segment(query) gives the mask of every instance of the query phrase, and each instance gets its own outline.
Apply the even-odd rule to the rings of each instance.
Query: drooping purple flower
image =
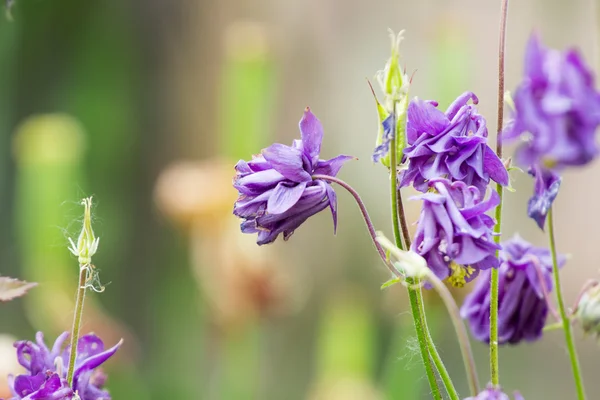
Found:
[[[20,375],[11,380],[11,389],[14,396],[11,400],[71,400],[76,392],[81,400],[110,400],[110,394],[102,388],[106,379],[99,366],[109,359],[120,348],[121,342],[108,350],[104,350],[104,344],[100,338],[92,334],[84,335],[78,339],[72,387],[67,384],[66,377],[69,365],[70,348],[63,345],[68,337],[68,331],[58,337],[51,350],[46,346],[42,333],[38,332],[35,343],[30,341],[20,341],[15,343],[18,362],[27,370],[27,374]]]
[[[527,212],[529,217],[535,220],[540,229],[544,229],[547,214],[558,193],[561,182],[560,176],[552,170],[537,165],[530,168],[529,172],[535,179],[534,188],[534,192],[528,203],[528,208]]]
[[[552,289],[552,260],[551,253],[548,249],[535,247],[521,238],[517,235],[502,244],[502,249],[500,253],[499,282],[498,327],[498,343],[503,344],[516,344],[522,341],[535,341],[541,337],[548,310],[548,306],[545,293],[549,294]],[[477,340],[489,343],[490,291],[490,271],[485,271],[478,279],[472,292],[467,296],[461,309],[461,316],[468,320],[473,335]],[[565,257],[559,256],[559,266],[565,263]]]
[[[595,138],[595,132],[600,122],[600,93],[595,89],[593,73],[585,64],[578,51],[572,48],[562,52],[544,47],[537,35],[533,34],[528,43],[525,56],[525,68],[523,80],[515,92],[514,101],[515,109],[514,120],[502,134],[507,141],[517,138],[525,139],[517,151],[517,159],[523,166],[540,165],[549,168],[562,168],[566,166],[579,166],[587,164],[597,156],[599,151]]]
[[[307,107],[300,122],[301,140],[294,140],[292,147],[276,143],[267,148],[248,162],[240,160],[235,167],[236,173],[233,185],[239,192],[239,196],[234,206],[233,214],[243,219],[241,227],[243,233],[258,233],[257,243],[261,245],[273,242],[281,233],[286,241],[299,226],[311,216],[321,211],[329,206],[332,213],[335,233],[337,222],[337,204],[336,195],[330,183],[322,179],[313,179],[313,175],[324,175],[335,177],[344,163],[354,157],[341,155],[329,160],[319,159],[323,132],[320,122]]]
[[[401,172],[399,179],[401,188],[412,184],[417,190],[424,192],[428,190],[428,181],[438,178],[445,178],[477,187],[481,192],[485,192],[490,179],[507,186],[509,180],[507,170],[495,153],[487,144],[488,133],[484,117],[478,113],[474,104],[478,103],[478,98],[471,92],[465,92],[454,101],[444,113],[437,109],[437,102],[413,99],[408,107],[407,126],[407,136],[408,146],[404,150],[404,162],[408,162],[407,169]],[[473,104],[467,104],[471,99]]]
[[[474,397],[469,397],[464,400],[510,400],[510,397],[502,391],[499,387],[495,387],[490,383],[487,388]],[[514,400],[525,400],[518,392],[514,392]]]
[[[501,247],[493,241],[492,229],[495,223],[494,219],[485,213],[499,204],[500,200],[497,192],[491,191],[490,199],[484,200],[485,192],[481,193],[476,187],[467,185],[462,181],[451,182],[446,179],[433,179],[428,184],[435,192],[429,192],[413,198],[423,200],[422,209],[413,243],[411,249],[425,258],[430,269],[441,279],[449,277],[453,285],[460,286],[476,277],[480,271],[498,267],[499,262],[494,254]]]

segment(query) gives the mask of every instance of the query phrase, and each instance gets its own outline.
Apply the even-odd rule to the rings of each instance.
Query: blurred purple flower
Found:
[[[469,397],[464,400],[510,400],[509,396],[503,392],[502,392],[500,388],[494,387],[493,385],[489,384],[487,388],[475,397]],[[514,392],[514,400],[525,400],[518,392]]]
[[[588,163],[596,157],[599,151],[595,139],[595,132],[600,122],[600,94],[594,87],[594,79],[591,69],[587,67],[579,53],[574,48],[563,52],[543,47],[537,34],[533,34],[528,43],[525,56],[525,77],[515,92],[515,111],[514,120],[507,127],[503,135],[506,140],[521,138],[526,139],[517,150],[517,159],[523,166],[540,165],[549,168],[561,168],[567,166],[580,166]]]
[[[408,162],[408,168],[400,173],[400,187],[408,186],[412,183],[417,190],[424,192],[428,190],[428,181],[437,178],[445,178],[477,187],[481,192],[485,192],[490,179],[507,186],[509,180],[507,170],[495,153],[487,144],[488,133],[485,119],[478,113],[474,104],[478,103],[478,98],[471,92],[465,92],[454,101],[444,113],[436,108],[437,102],[413,99],[408,107],[407,128],[408,147],[404,148],[404,162]],[[467,104],[470,99],[473,104]]]
[[[535,178],[534,189],[534,193],[528,203],[528,208],[527,212],[529,217],[535,220],[540,229],[544,229],[547,214],[558,193],[561,182],[560,176],[552,170],[535,165],[529,169],[529,173]]]
[[[102,388],[106,379],[104,375],[98,367],[115,354],[122,342],[107,350],[104,349],[104,344],[100,338],[92,334],[80,337],[78,341],[72,388],[68,386],[66,379],[70,353],[70,348],[62,349],[69,334],[66,332],[59,336],[50,350],[46,345],[42,333],[38,332],[35,343],[30,341],[21,341],[14,343],[17,350],[17,361],[29,372],[11,379],[11,386],[14,396],[11,400],[35,400],[55,400],[72,399],[76,392],[81,400],[110,400],[110,394]]]
[[[499,204],[500,200],[496,192],[492,191],[489,200],[483,200],[483,195],[475,186],[468,186],[463,182],[459,181],[451,183],[448,179],[434,179],[429,182],[429,186],[436,191],[423,194],[413,198],[424,200],[414,240],[411,249],[425,258],[430,269],[441,279],[449,277],[453,285],[460,286],[476,277],[480,270],[498,267],[499,262],[494,253],[501,247],[493,242],[492,231],[495,221],[485,213]]]
[[[329,160],[319,160],[323,129],[319,121],[307,107],[300,122],[301,140],[294,140],[292,147],[276,143],[267,148],[248,162],[240,160],[235,167],[237,173],[233,185],[239,191],[239,196],[234,206],[233,214],[243,219],[241,227],[243,233],[258,233],[257,243],[261,245],[273,242],[281,234],[286,241],[300,225],[310,217],[329,206],[332,212],[335,232],[337,224],[337,204],[336,195],[331,185],[327,181],[311,177],[317,174],[335,177],[344,163],[354,157],[341,155]]]
[[[503,243],[500,254],[499,283],[498,340],[500,344],[516,344],[522,341],[535,341],[541,337],[548,310],[548,306],[544,292],[550,293],[552,289],[552,260],[551,253],[548,249],[535,247],[517,235]],[[461,316],[468,320],[473,335],[477,340],[489,343],[490,291],[490,273],[487,271],[480,276],[472,292],[467,296],[461,309]],[[564,256],[559,256],[559,265],[563,265],[565,261]]]

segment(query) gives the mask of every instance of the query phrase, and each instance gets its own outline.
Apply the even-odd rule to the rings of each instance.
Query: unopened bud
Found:
[[[583,329],[586,333],[591,333],[596,335],[600,335],[600,285],[596,284],[588,289],[582,294],[578,303],[576,313],[575,312],[576,317],[580,322]]]
[[[91,223],[91,212],[92,198],[90,197],[82,200],[81,204],[84,206],[84,217],[82,230],[77,241],[77,245],[70,237],[69,241],[71,245],[70,249],[71,253],[78,257],[79,265],[86,265],[91,264],[91,258],[96,252],[98,247],[99,239],[95,237]]]

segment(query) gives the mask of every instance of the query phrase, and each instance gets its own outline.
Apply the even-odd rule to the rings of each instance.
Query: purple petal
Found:
[[[302,157],[302,153],[300,150],[278,143],[276,143],[261,151],[266,160],[270,162],[274,170],[275,170],[288,179],[295,182],[306,182],[311,180],[311,175],[304,169]]]
[[[45,381],[45,372],[41,372],[33,376],[21,375],[17,376],[14,380],[14,386],[15,394],[22,398],[26,396],[39,390]]]
[[[76,365],[73,381],[73,387],[76,389],[79,375],[87,371],[94,369],[102,364],[115,354],[118,349],[122,344],[123,340],[121,341],[111,348],[103,352],[94,355],[84,360],[80,365]]]
[[[454,118],[459,110],[467,104],[469,100],[472,100],[473,104],[478,104],[479,101],[477,96],[473,92],[467,91],[462,94],[450,105],[446,111],[446,116],[450,121]]]
[[[270,189],[274,188],[277,184],[285,179],[284,175],[273,169],[269,169],[269,170],[253,173],[238,179],[234,183],[234,188],[244,195],[256,196],[261,194]]]
[[[304,192],[308,182],[302,182],[290,187],[284,182],[280,182],[273,191],[268,199],[267,206],[267,212],[271,214],[280,214],[288,210],[296,204]]]
[[[341,155],[326,161],[319,160],[315,168],[313,173],[316,174],[326,175],[330,176],[335,177],[345,162],[356,158],[351,156]]]
[[[320,122],[307,106],[304,112],[304,114],[299,124],[301,135],[304,153],[311,162],[311,167],[316,165],[318,161],[323,137],[323,128]]]
[[[335,191],[332,186],[328,183],[326,183],[326,190],[330,208],[331,210],[333,220],[334,230],[334,235],[336,234],[337,226],[337,196]]]
[[[486,145],[484,155],[484,170],[489,174],[490,178],[501,185],[506,186],[509,184],[509,177],[508,172],[506,168],[496,154],[490,147]]]
[[[443,131],[450,123],[445,114],[429,102],[425,102],[417,98],[415,98],[410,102],[407,113],[407,133],[408,143],[412,145],[423,133],[427,133],[430,135],[435,135],[438,133]]]

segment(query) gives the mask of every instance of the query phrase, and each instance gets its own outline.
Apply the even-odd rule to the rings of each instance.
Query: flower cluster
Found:
[[[294,140],[292,147],[276,143],[265,149],[250,161],[239,161],[235,167],[236,173],[233,186],[239,191],[239,196],[234,206],[234,214],[242,219],[241,228],[243,233],[258,234],[257,244],[261,245],[273,242],[282,233],[286,241],[298,227],[311,216],[321,211],[329,206],[333,215],[334,231],[337,224],[337,207],[336,194],[328,181],[312,176],[319,175],[335,177],[344,163],[353,157],[342,155],[329,160],[319,159],[323,132],[323,126],[307,107],[300,122],[301,140]]]
[[[423,205],[416,234],[411,249],[424,258],[432,271],[441,279],[449,277],[453,285],[460,286],[476,277],[479,271],[497,267],[499,262],[494,253],[500,248],[493,240],[491,229],[496,222],[485,213],[498,205],[500,200],[498,194],[492,190],[489,200],[484,200],[484,195],[474,186],[467,186],[463,181],[451,182],[446,179],[434,179],[429,182],[429,186],[436,192],[429,192],[413,198],[423,200]]]
[[[547,297],[552,289],[552,260],[551,253],[548,249],[535,247],[521,238],[518,235],[503,243],[500,258],[501,263],[499,270],[498,340],[500,344],[516,344],[522,341],[534,341],[541,337],[547,314],[549,309],[547,301]],[[487,270],[477,281],[473,290],[466,298],[461,310],[462,317],[468,320],[474,337],[483,342],[489,342],[490,294],[490,274]],[[559,256],[559,265],[564,265],[565,257]]]
[[[595,89],[592,71],[585,63],[579,53],[574,48],[562,52],[544,47],[537,35],[532,35],[526,49],[524,78],[515,92],[514,103],[514,120],[509,123],[502,134],[504,140],[509,141],[522,139],[517,150],[517,159],[520,164],[530,169],[536,180],[534,194],[529,203],[528,214],[543,229],[547,213],[558,192],[560,181],[558,173],[567,167],[587,165],[600,153],[595,137],[596,130],[600,123],[600,93]]]
[[[407,167],[400,175],[400,187],[412,184],[418,190],[424,192],[429,188],[428,181],[438,178],[446,178],[452,181],[460,181],[475,187],[483,193],[491,179],[503,185],[508,185],[508,173],[502,162],[487,144],[488,133],[485,119],[478,113],[474,104],[478,103],[478,98],[471,92],[465,92],[454,101],[444,113],[436,108],[437,102],[413,99],[408,107],[407,128],[408,147],[404,149],[404,162],[408,163]],[[467,104],[471,99],[473,104]]]
[[[38,332],[35,343],[30,341],[20,341],[15,343],[18,362],[27,370],[27,374],[19,375],[9,380],[14,397],[9,400],[69,400],[78,398],[82,400],[110,400],[110,394],[103,387],[107,377],[98,367],[114,355],[120,346],[121,342],[106,351],[102,340],[93,334],[86,335],[79,338],[77,345],[77,353],[75,362],[72,387],[68,384],[66,378],[70,353],[69,347],[63,350],[63,346],[68,337],[68,332],[64,333],[58,337],[51,349],[46,346],[42,333]]]
[[[594,79],[591,69],[587,67],[579,53],[573,49],[562,52],[544,47],[537,35],[532,35],[526,48],[524,78],[515,92],[514,102],[515,110],[515,119],[504,134],[504,139],[511,140],[517,138],[524,139],[517,151],[518,162],[525,166],[539,165],[547,167],[560,169],[567,166],[579,166],[587,164],[600,153],[595,140],[595,132],[600,122],[600,94],[594,87]]]

